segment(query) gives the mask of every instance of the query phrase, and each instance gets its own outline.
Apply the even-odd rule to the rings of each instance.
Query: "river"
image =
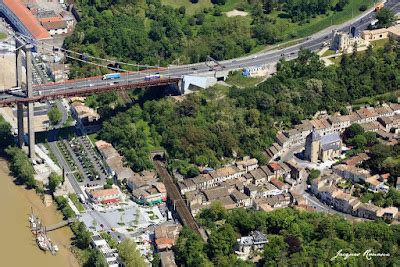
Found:
[[[75,267],[79,266],[78,262],[70,250],[71,244],[72,232],[68,226],[54,231],[48,234],[52,241],[59,247],[59,251],[56,256],[41,251],[37,246],[34,237],[29,228],[28,216],[32,207],[34,211],[41,219],[45,225],[50,225],[62,221],[62,215],[56,210],[55,206],[45,207],[40,197],[36,194],[34,190],[27,190],[20,186],[16,186],[9,174],[7,163],[4,159],[0,158],[0,198],[1,202],[0,207],[1,221],[0,226],[0,246],[1,266],[11,266],[22,267],[26,266],[55,267]]]

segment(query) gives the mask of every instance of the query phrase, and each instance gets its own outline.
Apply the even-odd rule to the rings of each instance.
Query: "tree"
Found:
[[[301,242],[300,239],[295,236],[291,235],[290,235],[286,237],[285,238],[284,240],[288,246],[288,251],[289,255],[299,252],[302,250]]]
[[[377,13],[376,18],[378,21],[376,25],[377,25],[377,28],[386,28],[391,26],[394,25],[394,24],[396,20],[395,14],[390,10],[386,8],[383,8]]]
[[[52,106],[48,112],[48,116],[50,121],[52,125],[56,125],[61,121],[62,117],[62,113],[56,106]]]
[[[264,247],[264,258],[267,259],[268,263],[273,263],[279,261],[280,257],[284,257],[287,252],[288,245],[287,244],[284,240],[283,236],[275,235],[271,235],[268,237],[269,241]]]
[[[351,127],[346,128],[343,134],[346,140],[349,139],[353,138],[357,135],[364,134],[364,129],[359,124],[355,123],[350,126]]]
[[[223,256],[227,256],[232,253],[234,247],[236,243],[236,236],[235,232],[230,224],[225,224],[219,228],[214,230],[211,234],[208,241],[207,252],[208,256],[212,259],[216,257]]]
[[[55,173],[52,172],[49,176],[49,180],[48,187],[51,193],[54,193],[56,189],[61,183],[63,180],[63,178]]]
[[[308,184],[311,184],[311,181],[319,177],[321,173],[320,172],[318,169],[312,169],[310,172],[309,176],[308,177],[308,181],[307,179]]]
[[[204,252],[204,243],[202,239],[195,233],[190,229],[185,226],[182,230],[177,241],[176,246],[176,259],[178,263],[183,264],[187,266],[210,266],[210,262],[207,256]]]
[[[363,134],[359,134],[354,137],[355,138],[348,139],[348,143],[358,149],[360,149],[364,148],[367,143],[367,140]]]
[[[71,228],[74,233],[76,237],[75,242],[76,246],[81,249],[85,249],[88,248],[91,241],[91,234],[86,228],[85,224],[82,222],[74,222],[76,223],[72,224]]]
[[[89,258],[88,259],[84,265],[84,267],[107,267],[108,265],[105,258],[104,257],[101,252],[97,249],[94,249],[90,250]]]
[[[10,158],[10,168],[13,174],[16,178],[19,183],[25,185],[29,188],[36,188],[36,181],[34,178],[35,171],[30,160],[23,150],[17,147],[13,147],[9,146],[5,151]]]
[[[126,267],[143,267],[147,266],[140,254],[136,249],[136,245],[133,240],[127,238],[118,245],[118,249],[119,255],[123,263]]]
[[[7,122],[4,119],[0,114],[0,149],[3,148],[4,148],[12,144],[13,139],[11,133],[11,125]]]

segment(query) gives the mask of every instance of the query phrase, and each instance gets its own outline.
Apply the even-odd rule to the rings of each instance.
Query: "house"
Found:
[[[333,200],[332,205],[338,210],[345,213],[349,213],[351,208],[350,207],[350,201],[356,199],[356,198],[351,196],[350,194],[338,190],[333,192]]]
[[[237,248],[236,253],[248,257],[248,256],[251,251],[259,251],[263,249],[263,248],[268,242],[267,236],[262,233],[258,231],[252,231],[249,236],[242,236],[241,238],[237,239]]]
[[[283,192],[288,192],[289,186],[284,183],[283,182],[279,180],[274,178],[275,179],[271,179],[270,182],[273,185],[278,189]]]
[[[277,188],[276,186],[269,182],[257,187],[257,192],[256,197],[260,198],[264,198],[276,195],[282,194],[282,191]]]
[[[76,101],[78,102],[74,102],[71,104],[72,110],[72,112],[75,118],[85,125],[92,122],[97,121],[100,119],[100,115],[95,110],[91,108],[86,106],[84,103],[80,102]]]
[[[209,173],[215,183],[222,182],[226,180],[237,178],[243,175],[245,172],[244,170],[240,170],[238,167],[234,166],[228,166],[217,169],[216,171],[212,172]]]
[[[361,124],[361,126],[364,130],[366,132],[376,132],[381,129],[381,127],[380,123],[376,121],[371,121],[373,122],[369,122]]]
[[[132,197],[135,202],[140,204],[147,205],[153,205],[161,203],[166,201],[167,197],[166,191],[165,187],[163,183],[158,182],[153,185],[145,186],[144,186],[140,188],[132,190]]]
[[[118,152],[112,145],[112,144],[106,142],[102,140],[100,140],[95,143],[95,145],[104,160],[106,161],[107,165],[107,169],[108,173],[120,181],[127,179],[127,180],[134,176],[136,174],[130,168],[126,167],[123,166],[123,158]]]
[[[157,250],[160,251],[170,250],[175,245],[182,227],[180,224],[174,224],[172,225],[159,225],[155,227],[154,233],[155,245]]]
[[[122,194],[118,188],[119,187],[113,186],[112,188],[106,189],[102,189],[102,187],[98,187],[93,189],[90,188],[86,189],[86,191],[90,197],[92,201],[96,203],[109,204],[117,203],[121,201],[122,195]]]
[[[398,217],[398,208],[394,207],[385,207],[387,208],[382,208],[378,210],[377,215],[377,217],[385,219],[391,221]]]
[[[43,27],[44,28],[48,31],[51,36],[65,34],[68,32],[67,22],[63,20],[60,17],[60,20],[52,21],[45,21],[41,23]]]
[[[341,164],[332,167],[333,172],[337,174],[343,178],[348,179],[356,183],[361,182],[359,181],[364,181],[371,176],[369,171],[368,171],[364,169],[349,165]]]
[[[234,200],[237,205],[237,207],[248,207],[252,205],[252,201],[250,197],[247,195],[238,191],[239,190],[236,190],[232,192],[231,191],[230,195],[233,200]]]
[[[151,184],[155,184],[157,175],[154,171],[141,171],[143,172],[135,173],[130,177],[127,180],[127,186],[131,191],[142,187],[145,186],[147,186]]]
[[[356,166],[360,164],[364,161],[368,160],[370,157],[365,153],[360,153],[356,155],[351,157],[343,162],[345,164],[351,166]]]
[[[357,211],[357,216],[360,217],[369,219],[373,220],[377,219],[377,214],[380,208],[372,204],[368,203],[361,203],[358,208]]]
[[[382,179],[379,175],[375,175],[370,177],[365,181],[368,186],[368,188],[370,191],[377,192],[381,191],[386,193],[389,191],[389,187],[385,185]]]
[[[203,193],[198,191],[190,191],[192,192],[187,192],[185,195],[186,202],[189,207],[191,207],[194,205],[202,205],[205,200],[205,197]]]
[[[244,157],[242,161],[237,161],[235,165],[237,166],[239,170],[247,172],[254,170],[258,168],[258,160],[254,158]]]
[[[250,197],[252,199],[256,198],[258,191],[258,187],[253,184],[248,184],[250,185],[245,185],[244,188],[244,193]]]
[[[277,178],[286,176],[286,174],[290,173],[290,168],[288,168],[286,164],[285,163],[285,168],[287,167],[288,169],[284,169],[283,165],[278,163],[279,162],[271,162],[268,166],[270,170],[271,170],[274,175],[274,178]]]
[[[196,190],[196,184],[190,179],[186,179],[182,181],[180,181],[178,182],[178,186],[182,195],[186,194],[187,192],[191,192]]]
[[[253,184],[255,184],[257,186],[262,184],[266,182],[268,178],[267,177],[266,173],[260,168],[250,171],[251,176],[252,174],[253,180]]]
[[[289,165],[290,171],[290,176],[291,178],[296,180],[297,183],[300,183],[306,179],[307,175],[307,171],[302,167],[294,160],[293,159],[285,162],[288,167]]]
[[[206,201],[210,203],[212,202],[228,196],[229,196],[229,193],[227,189],[225,188],[216,188],[212,189],[209,189],[201,191],[204,193],[204,194],[206,198]]]
[[[386,28],[384,28],[372,30],[367,30],[363,31],[361,35],[364,40],[369,41],[379,40],[383,39],[387,39],[390,37],[394,39],[400,39],[400,25],[396,25]]]
[[[264,200],[266,204],[267,204],[273,209],[281,208],[285,208],[288,207],[291,202],[291,199],[290,194],[286,193],[284,193],[282,194],[269,197]]]
[[[268,166],[264,165],[262,166],[260,166],[259,169],[261,169],[263,171],[267,178],[267,181],[271,181],[269,180],[275,177],[275,175]]]

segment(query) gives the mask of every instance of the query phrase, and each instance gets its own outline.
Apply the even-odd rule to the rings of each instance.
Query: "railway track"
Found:
[[[179,191],[171,176],[168,172],[164,164],[160,161],[154,161],[157,173],[159,174],[163,181],[167,191],[167,196],[174,205],[177,212],[181,220],[183,225],[187,226],[204,238],[201,232],[199,227],[195,221]]]

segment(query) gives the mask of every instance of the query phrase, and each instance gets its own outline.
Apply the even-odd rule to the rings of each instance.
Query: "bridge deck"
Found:
[[[98,93],[104,92],[117,91],[121,91],[133,89],[138,88],[145,88],[150,87],[161,86],[178,83],[180,80],[180,78],[161,78],[161,79],[146,81],[135,82],[116,84],[111,84],[104,86],[92,86],[88,85],[87,87],[79,88],[77,89],[72,87],[58,90],[53,90],[48,92],[42,93],[46,89],[45,85],[43,88],[37,87],[34,89],[37,91],[39,90],[41,93],[30,98],[14,96],[10,95],[10,97],[0,99],[0,106],[5,105],[10,105],[19,102],[38,102],[44,100],[51,99],[55,99],[67,97],[78,96],[85,96]]]

